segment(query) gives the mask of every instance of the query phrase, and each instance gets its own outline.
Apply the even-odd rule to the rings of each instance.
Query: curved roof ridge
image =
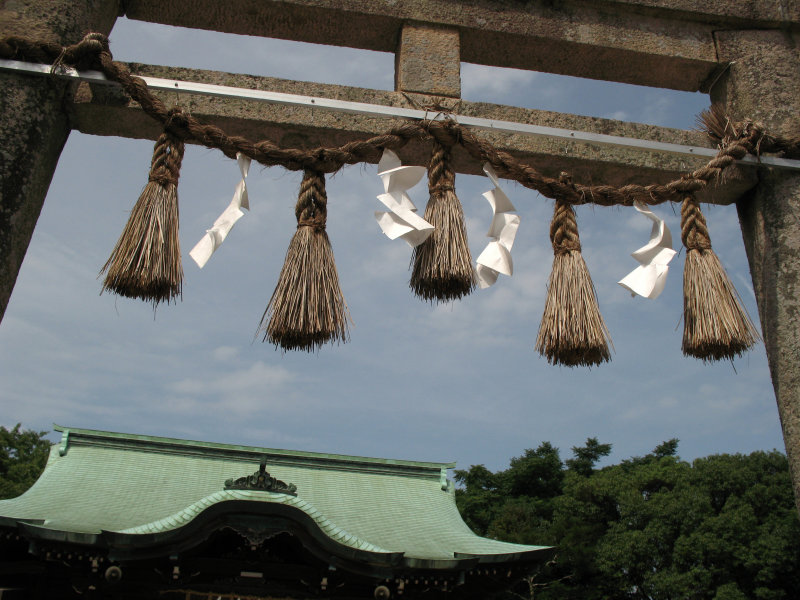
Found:
[[[288,494],[265,491],[233,490],[223,490],[212,493],[177,512],[152,522],[120,530],[114,533],[133,534],[150,534],[159,533],[176,529],[188,524],[209,507],[224,502],[238,500],[275,503],[293,507],[307,514],[327,536],[343,545],[356,549],[377,553],[393,553],[346,531],[334,523],[307,501]]]

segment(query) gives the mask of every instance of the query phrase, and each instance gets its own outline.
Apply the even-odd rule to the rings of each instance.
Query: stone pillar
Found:
[[[73,84],[57,82],[41,77],[0,73],[0,202],[0,321],[4,314],[58,160],[70,129],[64,105]],[[0,0],[0,36],[14,35],[66,45],[80,41],[90,30],[109,34],[119,12],[119,0]]]
[[[771,375],[779,411],[797,506],[800,512],[800,175],[793,171],[759,169],[759,184],[738,202],[737,206],[754,286]],[[798,38],[789,31],[765,30],[716,32],[721,61],[733,61],[725,76],[712,88],[712,100],[723,103],[735,122],[748,118],[763,123],[769,132],[779,134],[796,133],[800,118],[800,53],[797,46]]]
[[[460,80],[460,35],[457,29],[412,23],[407,23],[403,25],[395,62],[395,90],[401,91],[459,98],[461,93]]]

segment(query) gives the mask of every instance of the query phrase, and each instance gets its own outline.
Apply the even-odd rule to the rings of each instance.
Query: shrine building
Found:
[[[456,508],[454,488],[446,473],[456,464],[382,459],[219,444],[59,427],[62,434],[37,482],[21,497],[0,501],[0,598],[228,599],[393,598],[483,598],[516,582],[553,555],[553,548],[508,543],[476,536],[465,524]]]

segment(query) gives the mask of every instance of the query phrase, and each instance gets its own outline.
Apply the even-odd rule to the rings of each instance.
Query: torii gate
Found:
[[[0,0],[0,36],[14,35],[66,45],[79,41],[88,30],[109,34],[117,16],[173,25],[396,53],[395,92],[391,92],[183,69],[136,65],[135,74],[207,82],[403,107],[458,106],[458,114],[696,146],[709,146],[699,133],[621,122],[600,131],[592,118],[460,101],[460,61],[706,93],[724,106],[734,120],[754,119],[773,133],[784,133],[800,116],[800,52],[797,48],[800,7],[785,0],[770,3],[745,0],[698,4],[687,0],[597,0],[519,1],[503,0],[378,2],[374,0],[72,0]],[[8,302],[61,151],[72,128],[91,134],[157,138],[159,128],[125,97],[89,87],[2,72],[0,112],[0,319]],[[745,167],[728,171],[727,185],[700,200],[737,205],[752,276],[798,507],[800,511],[800,298],[800,175],[794,172]],[[583,180],[601,180],[609,184],[666,182],[705,162],[648,151],[498,133],[483,134],[487,139],[550,176],[564,170]],[[207,123],[224,125],[231,134],[290,141],[296,146],[336,145],[384,131],[385,119],[260,104],[257,110],[242,100],[219,102],[193,96],[191,111]],[[453,165],[459,173],[475,173],[477,165],[456,151]],[[426,164],[422,149],[409,144],[402,156],[407,163]]]

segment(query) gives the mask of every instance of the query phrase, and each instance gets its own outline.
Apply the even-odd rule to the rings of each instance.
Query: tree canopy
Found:
[[[18,423],[14,428],[10,429],[0,425],[0,498],[9,498],[19,496],[35,482],[44,468],[49,452],[50,444],[45,438],[46,432],[38,432],[31,430],[22,430]]]
[[[589,437],[583,447],[572,447],[572,458],[562,461],[558,449],[547,442],[511,460],[508,469],[492,473],[481,464],[456,472],[457,501],[465,521],[479,534],[512,542],[558,546],[556,558],[506,594],[508,598],[669,600],[676,599],[723,600],[755,599],[770,600],[795,598],[800,585],[800,526],[794,504],[786,457],[778,451],[713,455],[688,463],[677,456],[678,439],[663,442],[646,456],[630,458],[616,465],[596,468],[600,459],[610,454],[611,446]]]

